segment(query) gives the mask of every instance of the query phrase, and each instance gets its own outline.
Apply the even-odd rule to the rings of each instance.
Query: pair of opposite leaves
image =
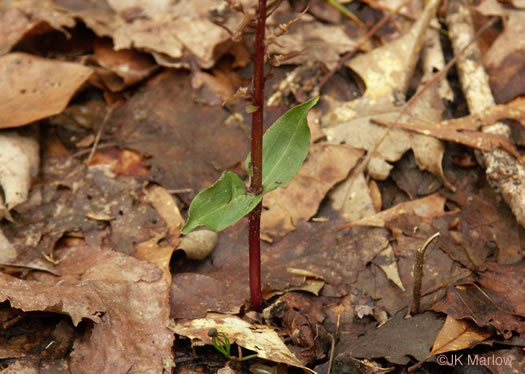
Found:
[[[257,195],[249,192],[244,183],[236,174],[226,170],[216,183],[200,192],[192,201],[189,210],[189,216],[182,230],[182,234],[187,234],[199,226],[203,225],[214,231],[220,231],[235,223],[255,208],[262,199],[264,195],[289,182],[299,171],[308,153],[310,142],[310,133],[306,117],[308,112],[317,102],[320,97],[314,97],[308,101],[289,110],[272,125],[265,133],[263,137],[262,183],[263,193]],[[250,154],[246,161],[248,174],[250,174],[249,166]]]

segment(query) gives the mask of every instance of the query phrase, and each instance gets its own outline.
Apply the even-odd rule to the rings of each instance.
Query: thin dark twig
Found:
[[[116,108],[117,104],[114,104],[109,106],[107,110],[102,123],[97,132],[91,151],[86,161],[86,164],[90,164],[97,149],[98,145],[100,141],[101,135],[104,131],[111,115],[114,109]]]
[[[417,250],[416,255],[414,267],[414,281],[413,285],[412,306],[411,310],[413,314],[419,314],[420,310],[421,291],[423,271],[424,262],[424,258],[426,250],[430,243],[435,239],[441,235],[437,232],[426,240],[422,247]]]
[[[90,148],[86,149],[82,149],[71,155],[70,157],[73,158],[79,157],[86,154],[91,152],[93,150]],[[115,147],[119,144],[112,142],[111,143],[107,143],[101,144],[98,145],[97,149],[103,149],[108,148]]]
[[[333,363],[334,354],[335,350],[335,339],[333,335],[330,335],[331,343],[330,355],[329,360],[327,374],[331,374],[331,370]],[[335,336],[337,338],[338,334],[340,323],[340,319],[341,315],[342,314],[338,313],[337,318]]]

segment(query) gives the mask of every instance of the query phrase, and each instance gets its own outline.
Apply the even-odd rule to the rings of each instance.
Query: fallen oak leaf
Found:
[[[93,72],[91,68],[78,64],[47,59],[23,53],[17,52],[0,57],[0,128],[19,127],[62,112],[65,108],[73,95],[86,82]]]
[[[443,326],[437,335],[433,345],[433,349],[424,360],[413,366],[409,369],[415,369],[434,355],[438,355],[447,352],[455,351],[470,348],[487,339],[492,336],[492,333],[486,330],[479,328],[465,320],[458,320],[453,318],[448,314]],[[438,361],[439,364],[443,363]]]
[[[179,335],[187,337],[193,340],[199,340],[207,344],[213,343],[208,333],[210,329],[215,329],[225,334],[230,340],[247,349],[257,352],[258,357],[278,363],[282,363],[302,369],[306,373],[315,373],[314,371],[304,366],[288,348],[274,330],[265,325],[253,324],[247,322],[236,316],[216,313],[207,313],[205,318],[194,319],[187,321],[170,321],[168,328],[172,331]]]
[[[415,121],[410,123],[393,122],[371,119],[372,122],[380,125],[389,126],[410,130],[423,135],[430,135],[442,140],[446,140],[465,145],[469,147],[485,151],[491,151],[497,148],[502,148],[520,160],[520,155],[516,149],[509,140],[502,136],[493,134],[483,133],[479,131],[458,129],[456,128],[441,127],[438,125]]]
[[[61,283],[52,284],[48,283],[28,280],[23,280],[7,275],[0,273],[0,282],[2,286],[0,289],[0,302],[8,301],[13,308],[21,309],[26,312],[33,311],[44,311],[70,315],[73,325],[77,326],[82,319],[89,319],[96,323],[101,323],[101,314],[106,313],[107,309],[98,293],[89,285],[74,281],[65,281]]]

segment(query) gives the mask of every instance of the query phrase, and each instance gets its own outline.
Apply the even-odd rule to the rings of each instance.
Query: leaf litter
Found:
[[[437,370],[434,355],[461,350],[478,355],[519,358],[517,351],[504,345],[523,337],[523,273],[521,243],[525,237],[512,195],[492,183],[516,172],[506,164],[487,164],[492,184],[486,185],[482,168],[452,163],[462,157],[476,158],[469,147],[497,154],[503,148],[521,162],[520,136],[524,119],[519,79],[510,79],[523,63],[519,58],[521,43],[511,43],[519,29],[519,10],[490,0],[470,9],[475,14],[503,16],[503,31],[493,27],[494,41],[483,57],[497,105],[477,105],[464,87],[472,114],[466,115],[444,81],[433,82],[432,72],[446,68],[435,22],[437,2],[403,8],[374,38],[361,42],[367,30],[316,4],[308,14],[293,22],[303,9],[285,1],[272,16],[268,35],[278,35],[281,22],[288,28],[268,49],[274,65],[299,65],[288,81],[292,67],[274,66],[275,105],[294,98],[305,102],[324,71],[335,67],[343,54],[358,46],[362,53],[345,63],[358,79],[348,84],[348,71],[333,77],[321,99],[321,131],[316,131],[306,163],[287,187],[271,192],[264,201],[263,292],[269,307],[262,316],[246,310],[247,284],[246,222],[242,221],[218,235],[203,230],[201,238],[180,237],[187,206],[194,195],[228,169],[245,180],[244,157],[248,152],[249,134],[244,103],[228,101],[224,109],[218,106],[249,82],[249,27],[244,28],[255,2],[243,1],[244,15],[217,1],[138,4],[120,1],[86,3],[26,0],[1,3],[0,54],[4,62],[3,127],[24,140],[17,146],[9,140],[6,155],[23,162],[8,147],[19,147],[24,155],[41,154],[19,166],[5,162],[11,181],[1,177],[5,206],[0,238],[1,294],[1,372],[184,372],[193,366],[213,364],[208,331],[212,326],[226,332],[233,344],[259,353],[258,359],[241,364],[217,359],[211,369],[281,371],[287,366],[323,373],[332,362],[332,373],[417,366]],[[437,231],[441,237],[426,253],[422,273],[422,313],[404,318],[412,301],[416,250]],[[380,3],[345,4],[357,17],[375,23],[387,13]],[[499,120],[515,120],[510,138],[483,130]],[[337,84],[359,90],[364,85],[362,97],[350,101],[335,93]],[[266,118],[275,118],[287,108],[267,108]],[[83,163],[93,144],[99,149]],[[274,339],[264,345],[260,331]],[[460,21],[448,18],[451,30]],[[500,201],[499,191],[512,209]],[[164,70],[166,66],[191,70]]]

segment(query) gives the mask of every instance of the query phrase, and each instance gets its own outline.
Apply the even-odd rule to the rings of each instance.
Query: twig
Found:
[[[71,155],[70,157],[73,158],[79,157],[83,155],[91,152],[91,149],[89,148],[87,149],[82,149]],[[110,143],[99,144],[97,148],[100,149],[102,149],[114,147],[118,145],[117,143],[112,142]]]
[[[335,340],[334,336],[330,334],[331,342],[330,356],[329,359],[327,374],[331,374],[331,370],[333,362],[334,355],[335,349]],[[339,313],[338,312],[337,318],[335,336],[337,337],[340,324],[340,318],[341,314]]]
[[[116,104],[112,104],[114,105],[109,106],[107,110],[102,123],[97,132],[91,151],[86,161],[86,164],[90,164],[95,153],[97,149],[98,145],[100,141],[101,135],[104,131],[108,121],[113,111],[116,107]]]
[[[412,306],[411,310],[413,314],[419,314],[420,310],[421,291],[423,271],[424,262],[424,258],[426,250],[430,243],[436,238],[440,236],[440,232],[436,232],[436,233],[426,240],[422,247],[419,248],[416,253],[414,268],[413,294],[412,299]]]

